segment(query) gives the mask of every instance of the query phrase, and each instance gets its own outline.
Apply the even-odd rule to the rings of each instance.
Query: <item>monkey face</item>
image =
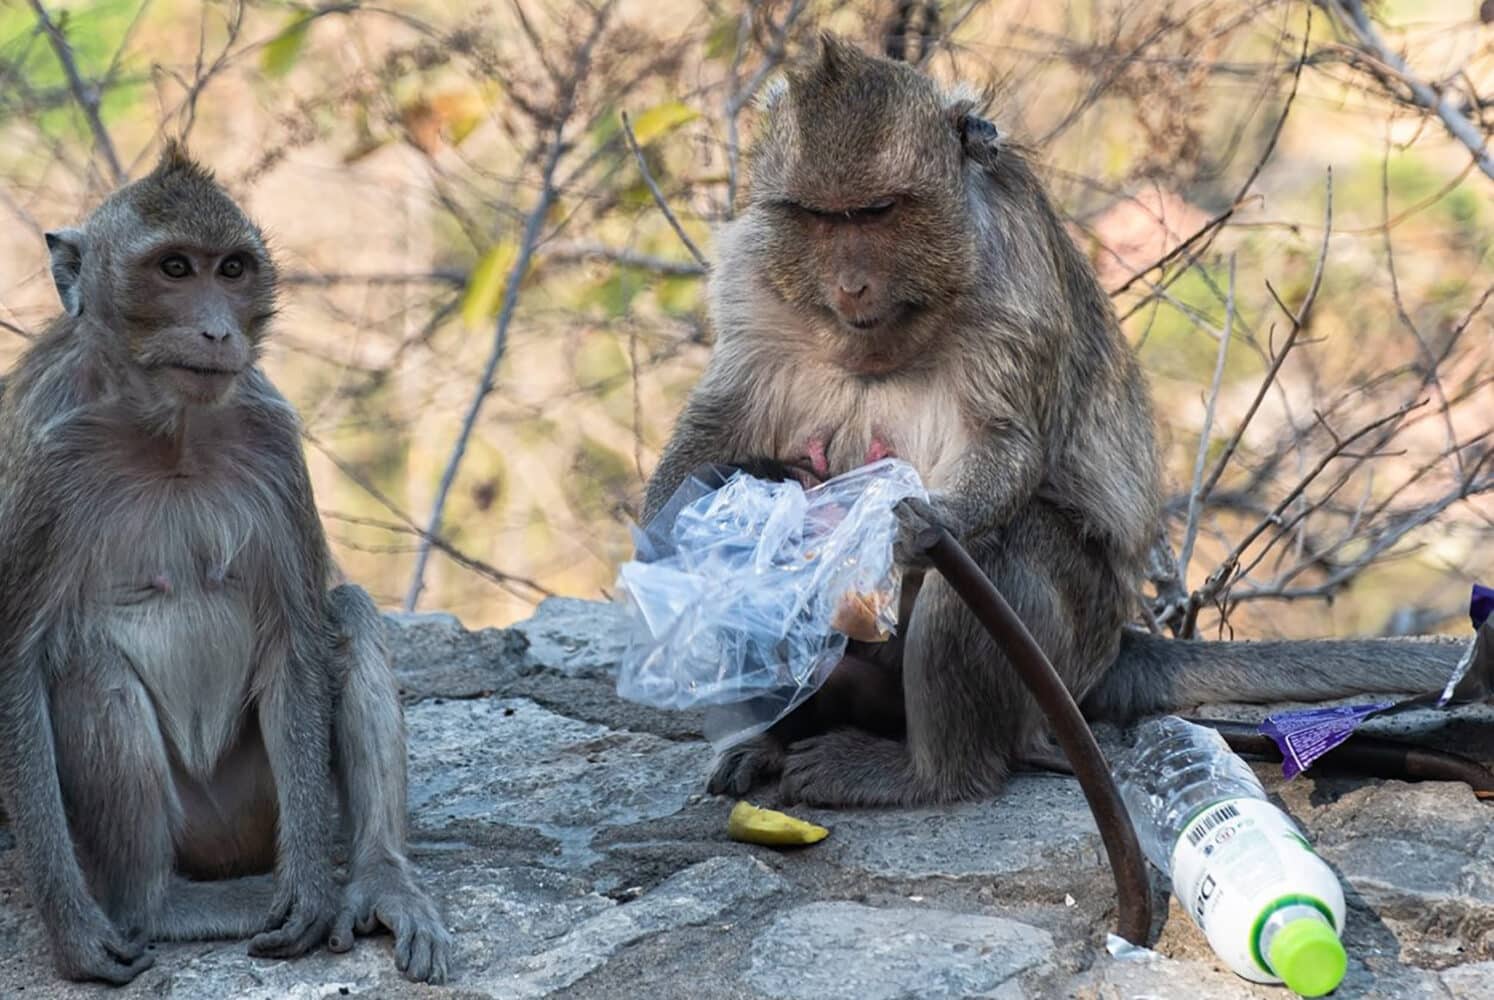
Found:
[[[130,307],[122,316],[131,356],[163,388],[185,405],[210,405],[226,397],[238,377],[253,365],[270,307],[265,263],[253,245],[199,247],[171,242],[138,255],[127,262],[122,285],[127,291],[123,301]]]
[[[173,144],[152,173],[115,193],[78,229],[47,234],[56,288],[68,313],[88,319],[110,354],[141,371],[160,396],[184,406],[213,405],[229,396],[239,377],[256,363],[264,331],[275,310],[276,271],[261,234],[210,175]]]
[[[816,318],[847,368],[870,375],[893,370],[937,339],[942,323],[941,310],[976,281],[978,253],[972,231],[966,176],[967,150],[952,102],[931,80],[905,65],[867,55],[828,37],[815,64],[792,72],[767,100],[765,120],[751,154],[750,200],[743,218],[760,273],[771,287],[801,314]]]

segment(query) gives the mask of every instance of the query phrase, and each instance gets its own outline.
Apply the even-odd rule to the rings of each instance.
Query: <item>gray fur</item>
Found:
[[[1430,654],[1386,670],[1384,658],[1329,644],[1309,647],[1319,663],[1302,669],[1289,651],[1122,638],[1159,518],[1159,480],[1148,386],[1093,271],[1070,238],[1021,148],[1003,138],[964,89],[946,92],[907,65],[865,55],[843,42],[826,37],[815,60],[791,70],[766,107],[750,157],[747,204],[720,233],[709,298],[717,345],[647,488],[643,516],[650,518],[696,465],[761,457],[796,462],[822,444],[829,476],[859,466],[879,442],[916,467],[932,493],[930,505],[908,507],[899,552],[911,562],[912,538],[931,521],[951,528],[1015,607],[1072,691],[1098,713],[1124,718],[1222,696],[1244,698],[1431,687],[1444,659]],[[784,797],[825,805],[903,805],[990,796],[1043,735],[1041,714],[973,616],[936,574],[929,574],[908,621],[902,670],[907,726],[904,741],[843,727],[786,747],[768,735],[724,757],[710,785],[735,792],[780,772]]]
[[[382,647],[382,624],[365,593],[347,585],[327,593],[334,570],[314,502],[294,411],[255,364],[274,308],[275,272],[261,235],[205,172],[173,145],[152,174],[112,195],[75,236],[49,239],[65,312],[7,374],[0,403],[0,771],[30,883],[62,976],[124,983],[150,964],[143,941],[251,934],[252,954],[297,956],[353,923],[365,932],[382,921],[406,944],[398,966],[414,978],[438,980],[446,975],[450,939],[404,857],[404,739],[394,680]],[[357,845],[349,885],[341,891],[333,875],[333,825],[339,793]],[[192,262],[190,276],[169,277],[161,262],[174,253]],[[237,877],[274,868],[273,888]],[[188,884],[177,873],[227,882]],[[350,947],[351,930],[332,943]],[[231,256],[243,270],[221,270]]]

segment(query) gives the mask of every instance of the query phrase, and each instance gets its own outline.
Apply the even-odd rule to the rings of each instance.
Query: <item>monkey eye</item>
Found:
[[[821,209],[794,202],[782,201],[781,206],[792,213],[807,218],[843,222],[861,222],[887,215],[896,207],[898,200],[894,197],[888,197],[862,206],[848,209],[834,210]]]
[[[866,219],[884,216],[890,212],[896,205],[896,198],[886,198],[865,206],[848,211],[847,215],[854,219]]]
[[[218,273],[223,277],[230,280],[240,278],[244,273],[246,268],[244,259],[241,255],[235,254],[224,259],[219,266]]]
[[[159,267],[163,274],[172,279],[180,279],[188,277],[192,271],[191,265],[187,258],[180,254],[171,254],[161,260]]]

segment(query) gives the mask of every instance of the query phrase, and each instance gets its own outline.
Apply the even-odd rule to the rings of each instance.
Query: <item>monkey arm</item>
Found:
[[[54,729],[49,709],[47,649],[59,623],[49,620],[49,610],[66,604],[49,591],[47,571],[54,544],[55,505],[40,473],[11,482],[0,503],[0,781],[24,860],[28,884],[45,925],[59,968],[71,978],[100,978],[124,983],[149,963],[141,948],[126,941],[91,895],[73,846],[60,784]],[[42,465],[21,463],[25,469],[40,469]]]
[[[1043,457],[1037,436],[1018,420],[1003,419],[988,424],[983,435],[960,457],[948,489],[931,491],[931,504],[935,518],[961,542],[975,539],[1006,524],[1035,494],[1041,482]]]
[[[646,525],[659,511],[694,469],[709,462],[728,461],[734,457],[733,430],[742,407],[738,395],[715,391],[704,380],[692,394],[676,423],[673,432],[647,485],[640,522]]]
[[[0,753],[7,802],[38,908],[51,933],[55,936],[54,917],[59,912],[96,912],[100,920],[106,919],[90,895],[71,842],[59,780],[53,732],[43,678],[43,666],[36,652],[18,649],[20,642],[9,642],[0,653],[0,725],[3,729],[3,747]]]

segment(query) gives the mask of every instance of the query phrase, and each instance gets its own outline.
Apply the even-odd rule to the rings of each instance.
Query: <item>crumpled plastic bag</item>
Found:
[[[891,552],[899,528],[894,509],[904,498],[928,498],[915,470],[903,461],[886,458],[806,490],[797,482],[771,482],[730,469],[714,479],[691,476],[644,529],[635,533],[636,558],[619,569],[618,596],[632,628],[616,688],[623,699],[668,709],[710,706],[706,735],[720,750],[766,729],[816,691],[845,652],[849,639],[884,641],[895,631],[902,577]]]

